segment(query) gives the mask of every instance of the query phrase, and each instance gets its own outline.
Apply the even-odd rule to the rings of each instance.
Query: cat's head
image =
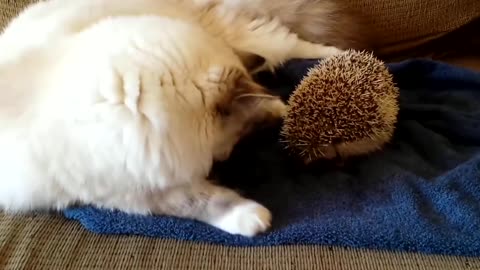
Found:
[[[212,128],[215,135],[215,142],[213,147],[214,159],[218,161],[227,159],[234,147],[240,139],[249,134],[253,129],[262,125],[267,125],[280,119],[286,114],[286,106],[282,100],[257,83],[253,81],[251,77],[244,74],[232,76],[230,86],[228,90],[220,95],[216,102],[215,106],[211,108],[212,112],[214,124]]]
[[[189,168],[201,173],[208,173],[212,161],[223,161],[229,157],[234,147],[241,139],[252,131],[256,126],[279,121],[286,112],[286,106],[280,98],[270,93],[263,87],[255,82],[244,68],[224,68],[214,67],[201,73],[193,84],[181,94],[177,94],[177,101],[173,104],[175,113],[171,116],[175,119],[174,128],[170,130],[170,137],[175,139],[175,150],[177,154],[177,160],[183,162],[183,169]]]

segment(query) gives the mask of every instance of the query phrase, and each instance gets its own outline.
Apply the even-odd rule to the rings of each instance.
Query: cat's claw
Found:
[[[252,237],[267,230],[270,227],[272,216],[269,210],[263,206],[253,201],[249,201],[236,206],[235,206],[218,220],[211,225],[213,225],[229,233],[248,237]]]

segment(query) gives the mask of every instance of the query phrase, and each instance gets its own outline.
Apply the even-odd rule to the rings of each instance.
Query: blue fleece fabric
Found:
[[[255,246],[293,244],[309,244],[332,245],[455,255],[480,256],[480,74],[441,63],[418,59],[388,65],[401,91],[399,123],[393,141],[384,150],[371,155],[348,161],[340,167],[326,162],[305,168],[286,154],[278,141],[278,127],[263,130],[244,140],[234,152],[230,160],[214,167],[215,174],[225,185],[240,189],[247,196],[257,200],[272,210],[274,216],[273,229],[264,235],[249,239],[239,236],[230,235],[203,223],[171,217],[157,216],[145,217],[87,207],[72,208],[63,212],[67,217],[78,221],[89,230],[101,234],[129,234],[178,239],[236,246]],[[275,75],[262,75],[263,82],[286,98],[316,61],[291,61]]]

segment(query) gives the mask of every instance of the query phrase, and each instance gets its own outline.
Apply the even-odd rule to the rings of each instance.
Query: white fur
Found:
[[[271,214],[269,210],[263,206],[255,202],[246,202],[232,208],[227,214],[212,222],[212,225],[221,228],[227,232],[234,234],[240,234],[251,237],[255,235],[260,232],[264,232],[266,230],[270,227],[271,218]]]
[[[152,204],[156,196],[171,189],[196,184],[207,186],[206,179],[214,159],[226,158],[250,120],[268,112],[281,117],[285,106],[277,99],[264,108],[250,109],[231,121],[221,122],[213,111],[218,102],[230,91],[236,77],[248,76],[238,52],[256,54],[267,60],[268,67],[273,67],[292,57],[320,57],[338,52],[335,48],[317,45],[300,40],[276,21],[238,17],[221,7],[211,10],[182,1],[158,0],[51,0],[31,6],[9,25],[0,38],[0,207],[8,211],[22,211],[42,208],[61,209],[77,202],[142,214],[155,213],[181,215]],[[182,215],[204,221],[230,232],[251,236],[269,227],[270,213],[257,203],[254,208],[242,202],[219,216],[205,218],[193,213]],[[225,192],[209,186],[212,198]]]

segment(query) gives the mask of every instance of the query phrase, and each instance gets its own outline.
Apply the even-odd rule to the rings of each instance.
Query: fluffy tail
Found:
[[[274,16],[278,18],[302,39],[317,43],[322,43],[328,45],[332,45],[344,49],[352,49],[367,50],[371,49],[371,40],[369,32],[365,29],[364,19],[347,8],[337,1],[333,0],[222,0],[226,3],[232,4],[244,10],[260,15]]]

